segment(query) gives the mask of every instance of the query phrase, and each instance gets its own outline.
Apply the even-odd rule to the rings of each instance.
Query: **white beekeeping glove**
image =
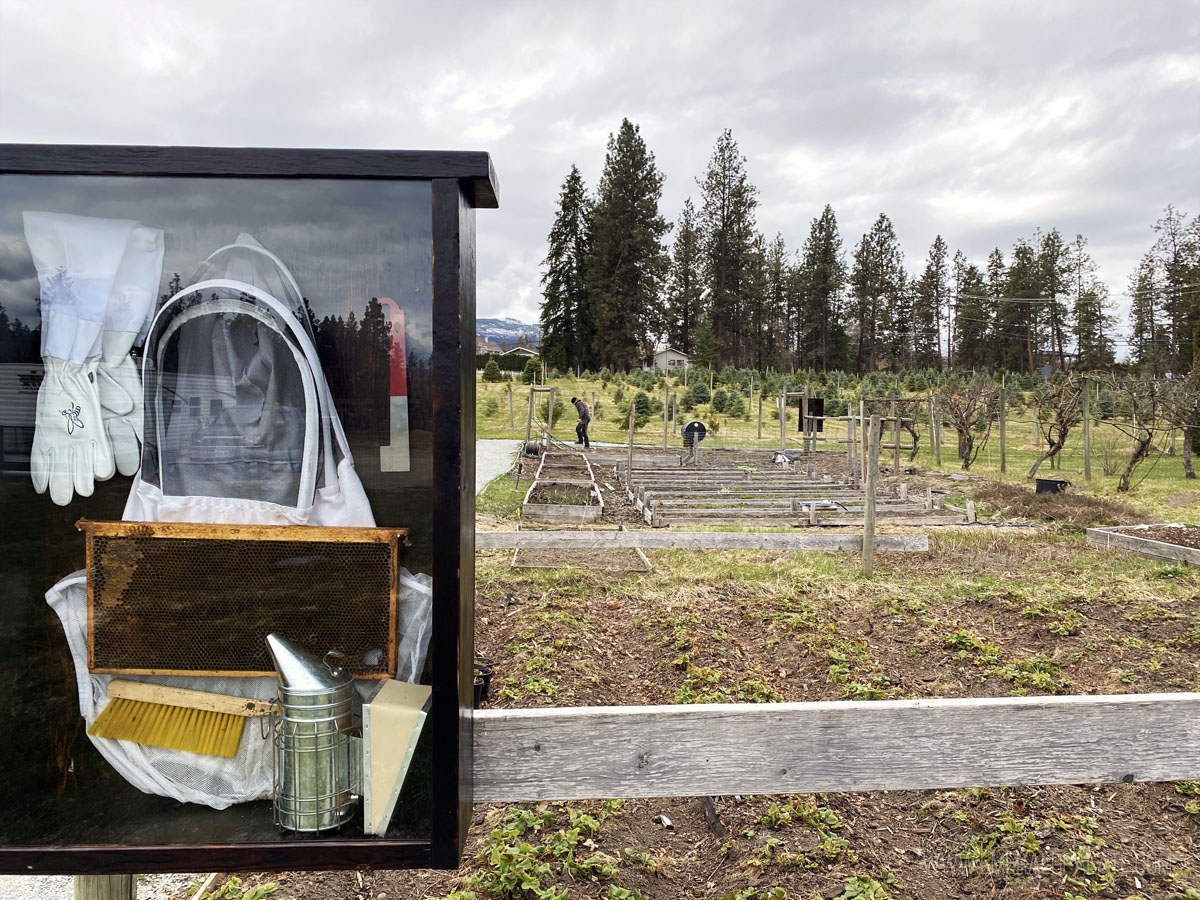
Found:
[[[45,373],[38,397],[31,460],[32,483],[39,494],[48,490],[57,505],[68,505],[74,493],[90,497],[96,480],[111,477],[115,470],[112,448],[105,433],[95,381],[106,309],[110,291],[135,222],[28,211],[23,213],[26,238],[39,276],[41,311],[41,347]]]
[[[96,383],[105,431],[111,445],[117,471],[124,475],[135,475],[140,463],[140,446],[143,436],[143,398],[138,366],[129,353],[152,312],[160,280],[164,254],[163,230],[137,225],[133,230],[114,280],[107,307]]]

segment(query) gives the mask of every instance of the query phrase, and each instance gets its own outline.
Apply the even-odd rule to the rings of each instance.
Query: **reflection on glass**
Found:
[[[399,671],[418,681],[429,628],[414,611],[428,606],[432,496],[430,357],[432,349],[430,191],[428,182],[0,176],[0,635],[14,651],[0,661],[0,688],[11,706],[2,726],[7,774],[0,792],[0,842],[7,844],[203,842],[322,839],[283,834],[272,824],[269,739],[253,719],[226,769],[209,759],[180,767],[174,750],[87,736],[87,725],[105,705],[113,675],[89,671],[84,541],[75,520],[248,522],[376,525],[409,529],[397,606]],[[420,741],[387,837],[429,837],[429,741]],[[232,696],[273,698],[277,680],[197,676],[149,677],[158,684]],[[304,602],[336,610],[351,594],[295,575],[316,563],[303,553],[277,561]],[[216,613],[184,603],[167,630],[180,642],[189,641],[189,623]],[[113,543],[110,553],[137,579],[137,551]],[[358,704],[379,684],[358,681]],[[361,816],[344,827],[361,836]]]

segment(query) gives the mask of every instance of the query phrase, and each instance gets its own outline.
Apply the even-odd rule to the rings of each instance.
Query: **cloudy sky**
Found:
[[[980,264],[990,249],[1056,226],[1068,238],[1084,233],[1120,313],[1128,308],[1127,277],[1154,238],[1150,227],[1169,202],[1191,215],[1200,212],[1200,2],[855,2],[509,2],[214,2],[0,0],[0,141],[487,150],[500,179],[501,209],[478,212],[479,315],[537,320],[541,262],[560,184],[573,162],[593,188],[602,170],[606,139],[625,116],[637,124],[665,176],[662,213],[671,220],[696,187],[719,133],[732,128],[760,194],[759,228],[797,248],[824,204],[833,204],[848,252],[881,211],[893,218],[910,270],[918,271],[936,233]]]

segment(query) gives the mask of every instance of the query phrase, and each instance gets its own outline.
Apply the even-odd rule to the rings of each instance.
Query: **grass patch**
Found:
[[[1067,534],[1079,534],[1092,527],[1135,524],[1147,521],[1146,514],[1131,504],[1091,494],[1071,491],[1054,494],[1040,494],[1020,484],[1008,482],[987,482],[977,487],[973,493],[976,500],[985,505],[988,511],[1010,518],[1032,519],[1050,523],[1055,530]]]

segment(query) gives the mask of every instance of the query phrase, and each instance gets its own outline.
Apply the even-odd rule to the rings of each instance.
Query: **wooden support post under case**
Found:
[[[136,900],[136,875],[75,875],[74,880],[74,900]]]
[[[866,459],[866,465],[864,524],[862,569],[864,575],[869,576],[873,575],[873,568],[876,510],[876,487],[878,472],[879,442],[879,416],[873,415],[870,420]]]

